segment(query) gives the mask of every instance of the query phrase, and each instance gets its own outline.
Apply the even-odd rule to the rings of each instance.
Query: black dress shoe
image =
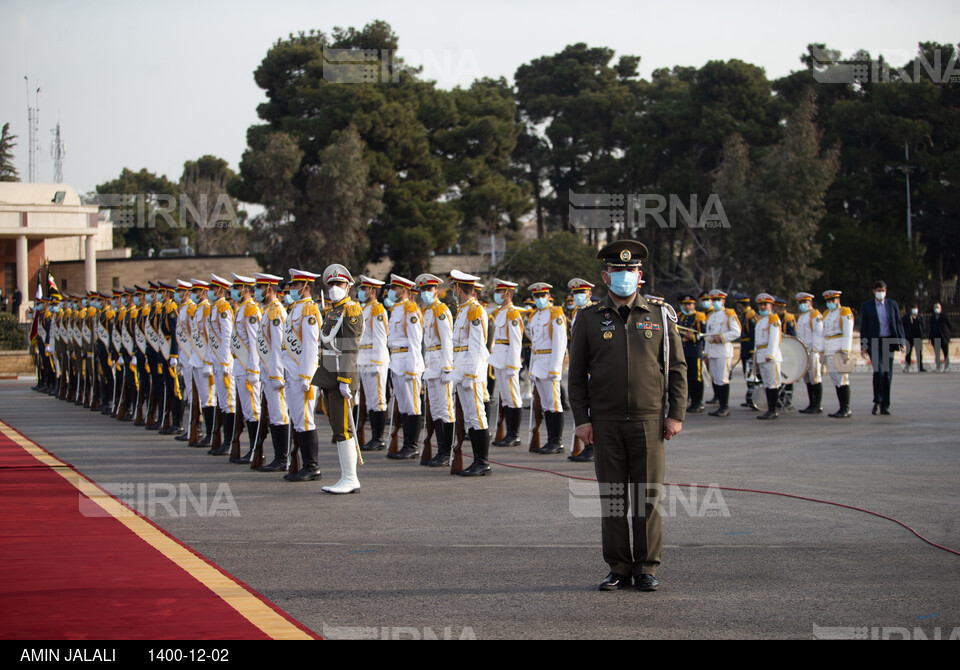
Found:
[[[638,591],[643,591],[648,592],[657,590],[659,586],[659,582],[653,575],[647,574],[641,574],[635,578],[635,585]]]
[[[872,410],[872,415],[877,415],[879,411],[879,403],[874,403]]]
[[[880,412],[881,415],[891,415],[891,413],[889,409],[881,409]]]
[[[608,591],[617,590],[629,587],[631,584],[631,577],[611,572],[607,576],[599,585],[599,590],[604,591]]]

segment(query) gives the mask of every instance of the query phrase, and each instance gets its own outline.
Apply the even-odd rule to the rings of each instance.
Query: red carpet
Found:
[[[2,563],[0,582],[0,638],[13,640],[230,639],[317,639],[316,635],[255,592],[161,530],[149,520],[136,515],[72,469],[0,421],[0,559]]]

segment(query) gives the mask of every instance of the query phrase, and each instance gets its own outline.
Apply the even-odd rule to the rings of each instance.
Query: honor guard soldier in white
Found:
[[[741,327],[735,310],[725,308],[724,303],[727,295],[723,290],[716,289],[710,292],[712,308],[707,319],[705,340],[709,371],[713,380],[714,390],[720,406],[709,415],[723,417],[729,416],[729,399],[730,391],[729,380],[730,370],[733,360],[733,342],[737,341],[741,334]]]
[[[285,471],[289,465],[287,457],[290,438],[289,415],[284,394],[283,340],[287,311],[276,293],[282,277],[264,273],[255,273],[254,300],[262,305],[262,315],[256,343],[256,348],[259,359],[260,382],[270,421],[270,430],[274,451],[273,461],[258,468],[260,472],[272,472]]]
[[[194,391],[193,362],[195,355],[192,333],[192,326],[193,316],[197,307],[190,297],[193,283],[178,279],[176,289],[178,307],[175,334],[179,352],[177,363],[183,382],[181,389],[183,400],[180,414],[177,418],[177,426],[184,427],[184,415],[188,412],[192,412],[192,404]],[[185,430],[175,434],[177,441],[189,441],[189,432]]]
[[[518,284],[494,277],[494,301],[498,306],[492,315],[494,326],[492,351],[488,363],[493,369],[500,406],[504,414],[506,428],[503,440],[493,441],[493,446],[500,447],[520,446],[519,430],[522,414],[523,401],[519,383],[524,326],[521,313],[513,303],[513,298]]]
[[[779,316],[773,310],[774,297],[767,293],[761,293],[756,297],[758,318],[754,331],[754,346],[755,364],[760,373],[767,400],[767,411],[756,418],[763,420],[777,419],[777,406],[779,399],[780,377],[780,366],[783,360],[780,344],[782,334]]]
[[[809,403],[807,407],[798,411],[801,413],[814,414],[822,414],[822,366],[824,345],[823,338],[823,318],[819,311],[812,307],[813,294],[801,292],[795,296],[798,303],[799,315],[796,322],[797,336],[807,349],[808,353],[808,366],[804,378],[808,393]]]
[[[423,375],[423,382],[426,388],[426,395],[437,441],[437,454],[423,465],[431,467],[444,467],[450,465],[455,419],[455,403],[451,386],[444,378],[444,374],[453,370],[453,319],[448,307],[438,297],[440,278],[431,274],[421,274],[415,281],[423,305],[423,334],[425,371]]]
[[[532,379],[540,400],[548,433],[548,439],[545,445],[538,449],[538,453],[547,454],[561,453],[564,449],[563,438],[563,412],[560,389],[563,363],[567,347],[567,336],[566,321],[561,307],[551,305],[550,298],[551,285],[544,282],[537,282],[528,287],[533,296],[536,310],[530,318],[528,334],[531,341],[532,352],[530,366]]]
[[[287,481],[310,481],[322,477],[318,466],[319,446],[315,423],[316,389],[312,382],[318,366],[321,316],[319,308],[312,298],[314,282],[319,275],[304,270],[290,269],[289,293],[293,300],[285,326],[284,341],[285,397],[294,431],[298,433],[302,466],[300,471],[284,476]]]
[[[378,299],[378,292],[385,283],[363,275],[359,275],[360,283],[356,299],[362,307],[364,327],[358,358],[359,373],[367,412],[371,428],[371,440],[360,447],[362,451],[378,451],[387,448],[383,438],[386,422],[387,405],[386,392],[390,361],[387,339],[388,329],[388,315],[384,306]]]
[[[849,383],[849,373],[837,370],[835,356],[852,357],[854,320],[851,308],[840,305],[841,290],[828,290],[823,292],[823,296],[826,301],[827,310],[823,318],[823,334],[825,362],[832,382],[836,389],[839,405],[838,411],[829,415],[834,418],[848,418],[852,416],[851,406],[851,393]]]
[[[230,297],[237,303],[231,345],[234,356],[233,374],[236,381],[237,394],[240,399],[240,406],[247,428],[249,443],[249,451],[234,462],[238,464],[250,464],[260,428],[261,404],[261,389],[259,357],[256,346],[262,317],[261,309],[254,299],[255,278],[231,273],[233,284]]]
[[[414,288],[411,280],[392,274],[388,298],[392,303],[388,327],[388,338],[391,378],[403,429],[403,446],[394,454],[388,454],[389,458],[404,460],[415,459],[419,454],[419,438],[424,419],[420,402],[421,378],[424,368],[422,352],[423,332],[422,315],[414,300],[410,299],[410,291]]]
[[[234,326],[234,311],[226,298],[233,282],[211,273],[211,285],[208,291],[208,299],[212,305],[208,321],[208,344],[212,355],[211,359],[218,405],[221,411],[221,421],[223,439],[220,448],[207,452],[214,455],[229,454],[232,445],[236,407],[236,392],[235,379],[233,374],[234,356],[231,344]]]
[[[360,387],[357,358],[364,327],[361,305],[349,297],[349,290],[354,282],[352,275],[342,264],[332,264],[324,270],[323,279],[328,288],[330,307],[325,312],[320,332],[321,362],[312,381],[323,392],[341,469],[341,477],[335,485],[321,487],[324,492],[332,494],[349,494],[360,490],[360,484],[357,475],[357,466],[361,464],[354,420],[354,397]]]
[[[209,299],[210,283],[193,278],[191,282],[193,287],[193,300],[197,306],[194,314],[192,331],[195,355],[192,363],[194,371],[194,382],[204,421],[205,435],[200,442],[190,446],[203,447],[211,447],[215,411],[214,355],[209,344],[209,320],[213,307]]]
[[[487,316],[476,297],[478,277],[454,270],[448,274],[454,286],[459,305],[453,332],[453,370],[443,374],[455,390],[463,413],[465,427],[469,432],[473,452],[474,462],[467,468],[455,474],[461,476],[484,476],[490,474],[489,457],[489,436],[485,406],[487,400],[486,375],[489,352],[487,346]]]

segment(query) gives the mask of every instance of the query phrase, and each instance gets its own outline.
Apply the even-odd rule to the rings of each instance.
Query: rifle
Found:
[[[583,450],[583,446],[581,441],[579,437],[574,433],[571,449],[571,457],[578,456]]]
[[[401,418],[398,405],[395,398],[392,399],[394,408],[391,418],[391,433],[388,454],[394,454],[398,452],[398,437],[401,427]]]
[[[151,428],[156,425],[157,419],[158,402],[157,393],[158,389],[156,388],[157,384],[153,383],[153,379],[151,378],[148,407],[146,422],[146,427]]]
[[[199,425],[201,413],[198,396],[198,390],[191,374],[191,378],[190,382],[192,386],[189,435],[188,444],[192,445],[200,443],[199,432]]]
[[[292,475],[296,474],[301,468],[299,453],[300,446],[297,431],[294,430],[294,427],[291,423],[289,433],[290,437],[290,441],[288,445],[288,473]]]
[[[433,457],[432,452],[431,438],[434,434],[431,405],[429,399],[429,392],[425,390],[425,410],[426,432],[426,436],[423,442],[423,448],[420,463],[425,466]]]
[[[242,419],[242,410],[240,400],[239,388],[236,389],[233,434],[231,445],[231,450],[229,456],[229,462],[233,463],[241,457],[241,445],[240,438],[241,428],[244,424],[240,422],[240,427],[238,427],[238,419]]]
[[[264,393],[261,400],[261,411],[254,446],[254,451],[251,460],[251,470],[256,470],[263,465],[264,460],[263,451],[263,447],[267,434],[269,431],[270,422],[267,399]]]
[[[215,404],[214,420],[214,424],[212,433],[211,450],[219,449],[222,445],[222,434],[221,430],[222,424],[222,417],[221,410],[218,403]]]
[[[466,438],[465,423],[462,407],[460,402],[459,395],[456,396],[455,436],[453,454],[451,461],[451,467],[450,474],[454,475],[460,472],[464,469],[463,465],[462,446]]]
[[[533,395],[531,401],[530,424],[530,439],[529,452],[536,452],[540,447],[540,428],[543,418],[542,407],[538,391],[534,385]]]
[[[137,424],[142,425],[144,421],[144,414],[143,405],[146,393],[146,375],[143,379],[139,379],[136,403],[136,410],[134,419],[135,425]]]
[[[503,403],[501,398],[498,403],[498,415],[495,438],[494,439],[497,443],[505,439],[505,414],[503,411]]]
[[[359,408],[359,415],[356,429],[356,433],[358,440],[358,444],[362,445],[366,444],[365,433],[365,425],[367,421],[367,410],[366,408],[365,393],[361,382]]]

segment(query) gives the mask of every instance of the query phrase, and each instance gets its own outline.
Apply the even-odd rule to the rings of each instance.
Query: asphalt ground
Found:
[[[608,571],[600,553],[600,528],[592,464],[571,464],[564,455],[532,455],[524,448],[492,449],[493,476],[470,479],[369,453],[360,472],[362,492],[344,497],[321,494],[320,486],[337,481],[340,469],[324,416],[319,417],[322,481],[291,484],[272,474],[256,473],[173,440],[30,390],[31,380],[0,382],[0,418],[139,510],[173,535],[237,577],[326,638],[432,639],[865,638],[960,638],[960,556],[928,545],[899,524],[861,511],[744,489],[790,494],[861,508],[897,519],[935,543],[960,551],[960,373],[895,374],[891,417],[871,416],[871,377],[860,369],[853,376],[853,418],[841,420],[826,416],[837,408],[833,388],[825,387],[823,416],[786,413],[774,422],[756,421],[756,413],[738,406],[745,391],[742,377],[733,380],[731,417],[721,419],[702,414],[689,416],[680,435],[667,444],[667,483],[703,486],[664,489],[665,540],[659,592],[599,592],[596,586]],[[797,406],[806,405],[805,386],[797,384]],[[566,438],[571,437],[572,417],[567,413]]]

